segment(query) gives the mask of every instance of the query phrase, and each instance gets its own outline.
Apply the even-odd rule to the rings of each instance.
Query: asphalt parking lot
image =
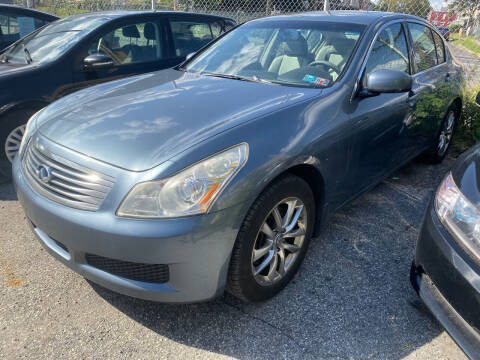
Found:
[[[165,305],[143,301],[116,294],[87,281],[50,257],[30,232],[11,184],[0,185],[0,359],[76,359],[83,358],[134,359],[170,358],[193,359],[229,358],[248,359],[465,359],[463,353],[427,311],[409,284],[409,269],[422,216],[428,200],[454,159],[450,157],[440,166],[411,163],[334,215],[320,236],[313,241],[304,263],[295,279],[281,294],[270,301],[257,305],[245,304],[228,295],[209,303],[185,305]]]
[[[33,358],[47,359],[72,358],[211,358],[225,356],[242,359],[279,358],[299,359],[312,358],[396,359],[405,358],[432,359],[463,359],[462,352],[429,314],[410,287],[408,275],[422,214],[432,193],[453,160],[449,158],[443,165],[435,166],[413,163],[407,166],[339,212],[331,219],[320,237],[314,240],[301,270],[292,283],[277,298],[259,305],[244,304],[228,295],[210,303],[177,306],[152,303],[121,296],[88,282],[50,257],[32,235],[10,184],[0,186],[0,226],[2,230],[0,246],[0,355],[2,359]]]

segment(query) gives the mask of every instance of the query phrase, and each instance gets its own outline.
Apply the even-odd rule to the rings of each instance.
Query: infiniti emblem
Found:
[[[51,180],[52,176],[52,171],[50,167],[43,165],[38,166],[37,175],[42,182],[47,183]]]

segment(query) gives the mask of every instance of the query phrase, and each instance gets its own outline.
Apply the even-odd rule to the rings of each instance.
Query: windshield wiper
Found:
[[[27,62],[27,64],[29,64],[33,61],[28,50],[25,45],[26,44],[22,44],[24,52],[25,58],[25,59]]]
[[[227,74],[215,73],[205,72],[200,73],[203,75],[217,77],[230,79],[243,81],[252,82],[258,82],[268,84],[276,84],[272,82],[267,80],[261,79],[255,76],[251,78],[244,77],[236,75]]]

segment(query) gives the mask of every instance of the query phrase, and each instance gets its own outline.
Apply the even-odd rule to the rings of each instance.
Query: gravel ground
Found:
[[[431,195],[454,159],[450,157],[440,166],[411,163],[333,216],[319,238],[313,241],[303,265],[294,280],[281,294],[270,301],[257,305],[245,304],[228,295],[209,303],[176,306],[152,303],[116,294],[87,281],[63,266],[48,255],[30,232],[11,185],[0,184],[0,359],[83,359],[96,358],[121,359],[125,358],[146,359],[156,358],[203,359],[219,358],[260,359],[270,358],[315,359],[466,359],[461,351],[425,308],[409,284],[409,269],[422,216]]]

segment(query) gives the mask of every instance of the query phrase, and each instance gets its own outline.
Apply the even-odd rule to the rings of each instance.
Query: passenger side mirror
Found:
[[[113,60],[109,56],[102,54],[93,54],[86,57],[83,62],[84,69],[88,71],[93,71],[102,69],[106,69],[110,68],[114,66],[114,64]]]
[[[370,93],[396,93],[407,92],[411,90],[412,86],[412,79],[410,75],[402,71],[386,69],[381,69],[383,70],[378,70],[368,75],[366,83],[366,90]]]
[[[480,92],[479,92],[476,97],[476,100],[475,101],[478,106],[480,106]]]

